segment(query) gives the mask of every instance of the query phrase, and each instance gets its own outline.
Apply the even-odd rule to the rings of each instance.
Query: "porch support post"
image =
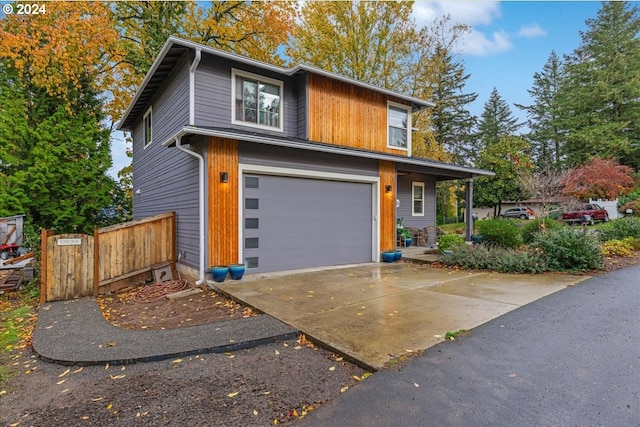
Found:
[[[472,244],[473,226],[472,211],[473,213],[473,178],[467,178],[466,180],[465,197],[466,205],[465,214],[465,239],[468,244]]]

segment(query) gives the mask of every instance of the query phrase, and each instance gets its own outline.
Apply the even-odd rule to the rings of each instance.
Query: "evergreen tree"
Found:
[[[471,142],[472,134],[476,121],[476,117],[471,115],[467,107],[471,103],[479,96],[475,93],[463,93],[464,87],[470,75],[465,72],[463,63],[454,61],[454,57],[450,50],[442,46],[438,46],[435,55],[439,59],[432,62],[441,69],[431,83],[432,99],[436,105],[431,112],[431,119],[434,138],[452,155],[454,162],[462,164],[467,163],[471,153]]]
[[[558,125],[559,116],[556,97],[562,83],[563,71],[563,66],[562,62],[556,53],[552,52],[541,72],[535,72],[533,86],[528,92],[534,101],[534,105],[526,106],[516,104],[517,107],[527,112],[528,122],[530,132],[527,136],[532,143],[533,158],[539,170],[547,170],[550,165],[553,170],[561,167],[562,153],[566,136],[560,129]]]
[[[0,21],[0,142],[0,216],[26,214],[29,221],[39,227],[53,228],[58,232],[92,232],[94,226],[102,225],[99,220],[112,204],[114,181],[105,174],[111,165],[109,130],[104,124],[103,101],[100,95],[109,85],[104,79],[109,68],[106,64],[118,60],[111,50],[118,35],[109,24],[107,6],[99,2],[70,4],[60,2],[47,5],[47,13],[34,20],[14,15]]]
[[[499,142],[501,137],[513,136],[520,127],[509,106],[503,98],[499,94],[496,88],[494,87],[489,98],[485,104],[484,109],[479,122],[476,143],[476,151],[475,155],[478,156],[490,146]]]
[[[625,2],[612,1],[603,4],[596,18],[586,20],[587,31],[581,33],[581,44],[566,60],[566,78],[558,96],[562,128],[567,133],[566,152],[568,166],[582,164],[593,156],[612,157],[622,163],[636,168],[640,167],[640,21],[637,7]]]

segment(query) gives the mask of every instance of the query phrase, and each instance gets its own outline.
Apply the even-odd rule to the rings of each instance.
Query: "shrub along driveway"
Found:
[[[214,284],[218,289],[297,328],[309,336],[371,368],[378,369],[391,359],[430,347],[443,340],[447,332],[473,328],[510,311],[579,282],[588,277],[555,274],[525,275],[458,271],[405,263],[395,264],[372,264],[347,268],[311,271],[298,273],[249,276],[240,281],[230,281]]]

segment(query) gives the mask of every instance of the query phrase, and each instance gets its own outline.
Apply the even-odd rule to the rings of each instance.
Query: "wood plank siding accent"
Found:
[[[396,187],[396,183],[395,176],[396,172],[394,163],[390,161],[379,161],[380,192],[380,249],[383,250],[395,248],[395,219]],[[392,186],[392,191],[387,194],[386,189],[387,184]]]
[[[207,151],[208,161],[208,209],[209,215],[208,222],[209,226],[208,241],[208,265],[227,265],[238,262],[238,187],[239,183],[238,170],[238,141],[214,137],[210,137]],[[220,172],[228,172],[228,183],[221,183]]]
[[[387,148],[387,100],[402,103],[399,99],[391,98],[378,92],[314,74],[308,74],[308,136],[309,140],[356,148],[403,155],[407,155],[407,151]]]

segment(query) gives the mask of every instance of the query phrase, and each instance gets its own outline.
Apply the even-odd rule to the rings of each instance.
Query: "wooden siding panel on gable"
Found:
[[[309,140],[362,149],[402,155],[407,155],[407,151],[394,149],[387,147],[387,100],[398,101],[375,91],[355,86],[347,83],[310,73],[308,77],[307,95],[308,99],[308,135]]]
[[[209,195],[208,200],[209,225],[208,242],[208,261],[210,266],[217,265],[226,265],[237,263],[239,255],[238,248],[238,188],[239,182],[238,171],[238,142],[234,140],[210,137],[207,153],[207,170]],[[223,184],[219,178],[222,171],[228,173],[228,182]]]

